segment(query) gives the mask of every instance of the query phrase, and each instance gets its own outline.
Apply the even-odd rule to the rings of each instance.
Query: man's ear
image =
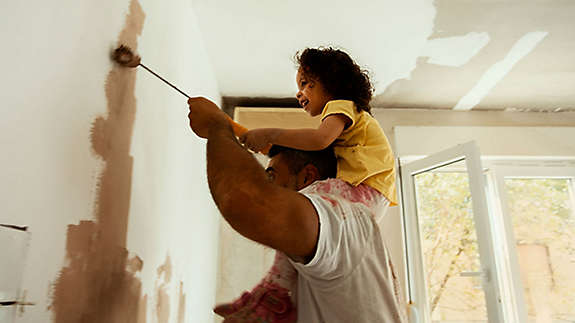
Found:
[[[307,164],[302,170],[300,173],[300,177],[301,179],[299,184],[298,190],[307,186],[311,184],[317,180],[320,179],[320,175],[318,170],[317,167],[312,164]]]

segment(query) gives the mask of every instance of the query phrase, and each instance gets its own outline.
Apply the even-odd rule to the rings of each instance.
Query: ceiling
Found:
[[[193,4],[217,78],[222,96],[263,97],[281,98],[293,96],[296,91],[294,54],[305,47],[334,46],[345,50],[363,67],[369,70],[376,87],[376,95],[371,104],[376,108],[426,108],[468,110],[472,109],[556,111],[575,110],[575,0],[378,0],[333,1],[291,0],[194,0]]]

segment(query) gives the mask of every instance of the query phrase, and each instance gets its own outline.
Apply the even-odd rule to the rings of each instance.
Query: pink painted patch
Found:
[[[363,184],[356,186],[354,186],[340,179],[329,179],[312,184],[309,189],[303,190],[308,193],[317,193],[324,199],[330,202],[333,206],[337,206],[337,200],[334,200],[334,197],[339,196],[353,203],[360,203],[370,208],[375,206],[381,201],[382,196],[378,191],[367,185]]]

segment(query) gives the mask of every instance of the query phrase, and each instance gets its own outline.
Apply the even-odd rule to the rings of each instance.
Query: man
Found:
[[[331,147],[320,151],[303,151],[275,145],[270,148],[268,153],[269,161],[268,166],[265,170],[269,180],[274,184],[296,191],[298,191],[308,186],[317,180],[323,180],[336,177],[337,169],[337,160],[334,152]]]
[[[341,180],[314,181],[319,177],[312,167],[305,167],[296,174],[290,174],[285,160],[278,165],[270,164],[273,170],[266,173],[248,151],[239,144],[225,115],[214,103],[204,98],[193,98],[188,101],[190,108],[189,118],[192,130],[199,136],[207,139],[207,162],[208,182],[212,196],[222,215],[237,232],[248,238],[287,254],[298,273],[297,304],[298,322],[307,323],[327,322],[332,323],[405,322],[388,254],[375,218],[381,211],[381,204],[367,191],[357,190]],[[301,192],[288,189],[304,187]],[[275,181],[269,181],[268,176],[276,176]]]

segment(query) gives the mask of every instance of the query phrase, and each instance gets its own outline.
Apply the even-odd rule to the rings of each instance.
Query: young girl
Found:
[[[301,150],[321,150],[333,145],[338,161],[337,178],[352,185],[362,192],[368,189],[388,200],[392,206],[396,203],[394,157],[385,134],[371,114],[369,103],[372,97],[373,89],[366,71],[364,71],[343,51],[330,48],[308,48],[296,56],[299,66],[296,79],[298,88],[296,98],[305,111],[312,116],[321,115],[321,125],[316,129],[282,129],[268,128],[251,130],[240,138],[244,145],[254,151],[261,151],[273,144]],[[250,292],[246,292],[235,302],[218,306],[213,311],[227,318],[225,322],[239,322],[262,319],[266,322],[296,322],[296,312],[293,293],[297,274],[285,255],[277,251],[274,264],[263,281]]]

